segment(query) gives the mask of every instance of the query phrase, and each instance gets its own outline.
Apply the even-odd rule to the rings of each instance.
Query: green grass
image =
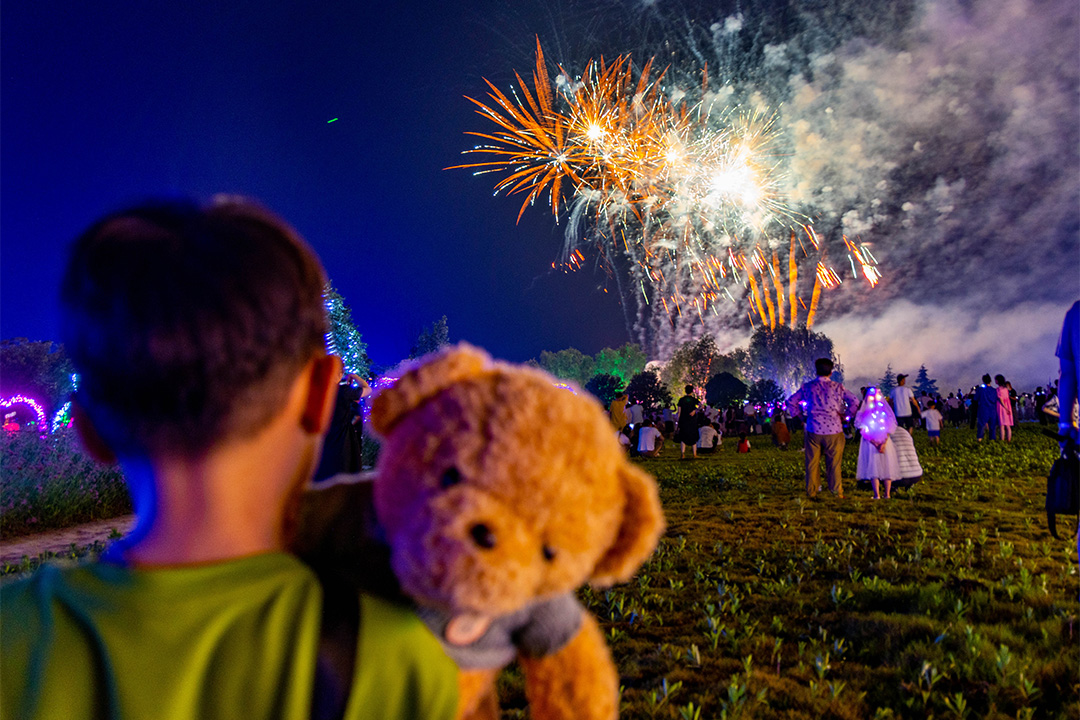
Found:
[[[631,582],[608,591],[582,590],[581,597],[602,622],[622,677],[622,718],[1080,718],[1080,633],[1075,525],[1064,517],[1057,541],[1044,528],[1045,477],[1057,447],[1033,427],[1019,427],[1014,444],[978,446],[970,430],[946,430],[941,448],[928,447],[924,433],[915,435],[925,479],[911,490],[897,490],[892,501],[871,501],[869,492],[856,490],[853,478],[858,446],[849,442],[844,456],[845,501],[824,493],[815,502],[805,498],[800,435],[785,453],[758,439],[751,454],[736,455],[730,442],[718,454],[680,462],[676,446],[657,459],[641,461],[659,480],[669,528],[654,556]],[[511,671],[501,680],[507,718],[525,717],[521,678]]]

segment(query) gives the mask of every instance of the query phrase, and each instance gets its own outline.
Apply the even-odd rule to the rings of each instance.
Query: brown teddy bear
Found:
[[[498,713],[494,681],[500,669],[516,659],[524,670],[527,696],[534,720],[612,718],[618,715],[618,675],[598,625],[572,594],[584,582],[601,587],[628,580],[652,551],[665,525],[654,479],[627,461],[606,417],[596,401],[556,386],[554,378],[536,369],[494,362],[482,351],[463,344],[428,358],[375,397],[370,421],[383,440],[373,487],[375,513],[390,550],[390,564],[402,589],[460,667],[460,717],[495,718]]]

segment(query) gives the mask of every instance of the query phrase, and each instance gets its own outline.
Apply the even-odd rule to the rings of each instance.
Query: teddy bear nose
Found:
[[[494,534],[490,528],[485,524],[481,523],[477,523],[470,528],[470,534],[475,543],[480,547],[484,549],[490,549],[494,547],[496,543],[496,539]]]

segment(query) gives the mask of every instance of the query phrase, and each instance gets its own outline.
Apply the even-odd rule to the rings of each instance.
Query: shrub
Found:
[[[104,467],[84,453],[73,431],[68,430],[44,436],[29,432],[2,433],[0,456],[0,539],[42,530],[69,527],[80,523],[119,516],[132,512],[132,504],[119,467]]]

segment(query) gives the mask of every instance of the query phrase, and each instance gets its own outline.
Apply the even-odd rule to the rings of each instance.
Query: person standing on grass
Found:
[[[843,431],[843,420],[853,414],[859,402],[855,395],[845,389],[843,384],[829,379],[835,366],[830,358],[821,358],[815,361],[816,379],[806,383],[787,400],[787,411],[790,416],[803,415],[806,419],[804,438],[806,493],[813,500],[820,489],[819,466],[824,455],[828,485],[831,492],[843,499],[841,460],[845,442]]]
[[[891,498],[892,481],[899,478],[900,474],[897,452],[889,436],[899,425],[888,403],[881,396],[877,387],[869,387],[854,420],[855,426],[859,429],[861,438],[856,474],[857,480],[869,480],[873,491],[873,499],[880,499],[880,484],[884,485],[884,498]]]
[[[931,444],[936,446],[940,444],[940,437],[943,420],[942,414],[938,411],[936,402],[931,399],[922,415]]]
[[[640,402],[636,402],[626,407],[626,415],[628,422],[632,429],[638,428],[644,421],[644,409]]]
[[[975,389],[974,396],[974,403],[977,407],[975,412],[977,433],[977,441],[982,442],[984,431],[988,429],[991,441],[997,436],[999,419],[998,410],[998,397],[997,392],[991,385],[991,376],[987,373],[982,378],[982,384]]]
[[[999,374],[995,377],[996,384],[998,428],[998,439],[1006,443],[1011,443],[1012,438],[1013,412],[1008,384],[1003,375]]]
[[[697,445],[699,438],[699,420],[700,404],[698,399],[693,394],[693,385],[685,385],[685,395],[679,399],[677,406],[679,411],[677,437],[680,443],[680,459],[685,459],[685,453],[687,446],[691,447],[695,459],[697,455]]]
[[[913,433],[915,424],[915,414],[919,412],[919,405],[915,399],[913,391],[905,384],[907,375],[900,374],[895,377],[897,383],[890,393],[890,399],[897,423],[901,427]]]
[[[609,415],[611,420],[617,431],[620,431],[628,425],[626,410],[628,399],[628,395],[624,392],[620,392],[611,403],[609,407]]]
[[[783,413],[778,411],[775,415],[771,424],[771,431],[774,443],[780,450],[786,451],[791,439],[790,432],[787,426]]]
[[[75,426],[87,450],[100,461],[120,463],[135,506],[138,525],[95,563],[63,568],[48,565],[0,591],[0,709],[6,718],[238,718],[268,720],[319,718],[453,718],[457,712],[457,670],[413,610],[323,579],[287,551],[301,495],[313,474],[334,407],[342,360],[326,353],[325,273],[311,248],[283,221],[250,201],[222,197],[205,206],[176,201],[145,205],[101,219],[74,242],[61,285],[61,340],[82,380],[73,401]]]
[[[1075,443],[1080,439],[1080,427],[1077,422],[1080,417],[1080,401],[1078,401],[1078,387],[1080,387],[1080,301],[1076,301],[1066,314],[1056,352],[1059,362],[1059,419],[1058,430],[1059,434]]]

